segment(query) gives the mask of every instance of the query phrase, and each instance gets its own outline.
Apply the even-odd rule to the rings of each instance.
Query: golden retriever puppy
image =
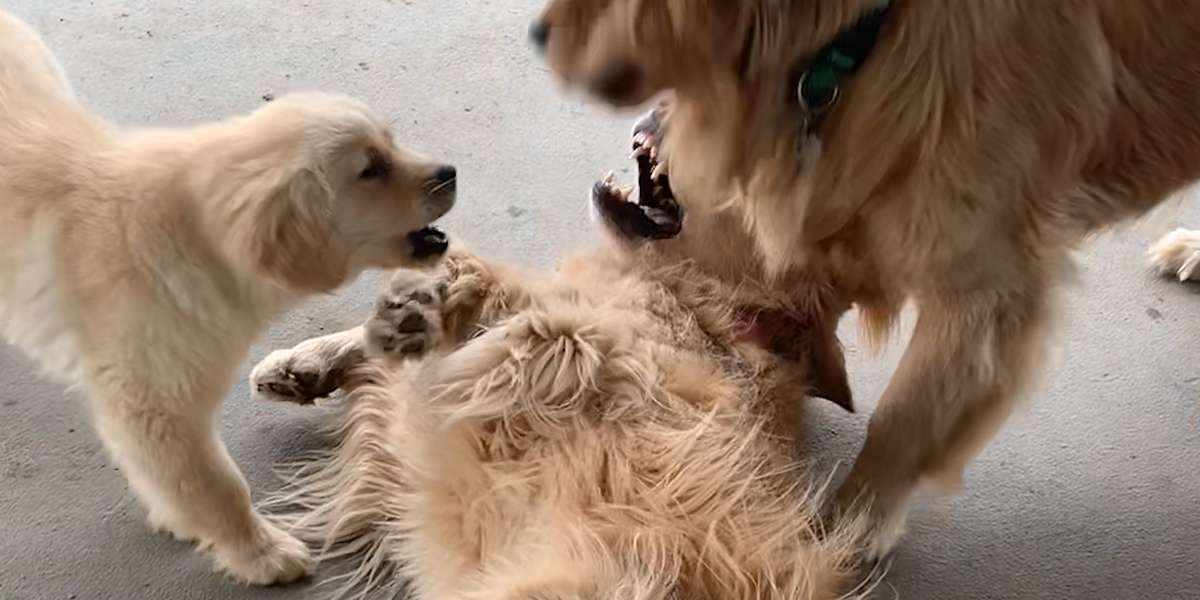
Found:
[[[1177,277],[1181,281],[1200,281],[1200,231],[1180,228],[1170,233],[1162,238],[1150,248],[1150,262],[1160,273]]]
[[[150,525],[210,550],[218,565],[239,581],[260,584],[296,579],[311,568],[307,548],[253,511],[247,485],[216,434],[216,412],[251,344],[272,318],[309,294],[329,292],[367,268],[392,268],[439,256],[447,247],[443,235],[426,227],[454,204],[454,170],[397,149],[385,122],[358,101],[339,96],[311,94],[283,98],[246,116],[184,130],[122,131],[80,107],[53,56],[29,26],[0,11],[0,296],[0,335],[39,360],[49,374],[82,387],[89,396],[99,434],[148,511]]]
[[[860,309],[871,340],[884,339],[903,303],[913,301],[920,315],[905,355],[873,414],[864,447],[836,498],[837,508],[869,502],[877,534],[877,552],[887,551],[902,530],[906,501],[922,481],[954,489],[967,465],[1001,426],[1038,371],[1056,303],[1054,296],[1073,266],[1068,253],[1090,233],[1145,212],[1200,175],[1200,13],[1172,0],[1046,2],[903,0],[551,0],[531,35],[560,77],[619,107],[637,106],[664,92],[673,92],[663,147],[673,187],[693,205],[736,212],[756,242],[760,274],[782,276],[798,268],[825,276]]]
[[[836,342],[825,329],[828,288],[814,281],[774,292],[752,279],[726,276],[690,258],[691,249],[710,243],[750,244],[736,222],[702,218],[675,241],[646,242],[677,225],[682,212],[670,199],[642,185],[636,202],[604,181],[593,191],[593,205],[609,233],[603,247],[571,257],[554,273],[530,273],[453,250],[437,273],[398,271],[365,326],[271,353],[252,373],[251,386],[265,398],[307,404],[340,388],[348,390],[336,427],[337,449],[304,465],[276,501],[291,506],[292,531],[338,555],[362,555],[348,587],[401,586],[418,599],[696,599],[707,598],[826,599],[857,597],[865,590],[856,574],[858,539],[850,523],[820,531],[818,487],[804,473],[798,427],[805,392],[822,393],[818,381],[846,382],[842,364],[818,366],[808,348]]]

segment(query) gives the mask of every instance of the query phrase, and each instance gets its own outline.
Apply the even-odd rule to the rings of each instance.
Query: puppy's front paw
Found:
[[[213,544],[212,550],[219,568],[238,581],[253,585],[267,585],[292,582],[311,573],[315,565],[310,552],[304,543],[280,529],[265,519],[258,517],[254,532],[245,539]]]
[[[418,358],[441,343],[443,331],[442,312],[445,290],[435,277],[423,272],[400,270],[394,275],[387,290],[378,300],[374,314],[364,326],[366,347],[368,355],[394,359]]]
[[[1149,253],[1151,265],[1161,274],[1169,274],[1176,277],[1181,281],[1193,280],[1200,281],[1200,230],[1177,229],[1165,236],[1151,247]]]

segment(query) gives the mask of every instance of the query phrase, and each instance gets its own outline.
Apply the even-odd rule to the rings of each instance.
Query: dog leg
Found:
[[[354,367],[372,358],[400,360],[419,357],[441,342],[441,312],[445,291],[438,280],[427,274],[415,271],[401,270],[394,274],[387,288],[377,300],[375,310],[365,325],[329,335],[307,340],[291,348],[273,351],[255,366],[250,375],[250,386],[253,394],[261,399],[309,405],[346,386]]]
[[[308,405],[346,386],[354,367],[369,359],[398,360],[418,358],[444,343],[457,344],[471,337],[483,328],[507,316],[527,302],[528,293],[514,282],[502,284],[501,273],[467,252],[455,251],[447,256],[440,276],[412,270],[397,270],[377,301],[373,314],[363,326],[305,341],[292,348],[274,351],[256,365],[249,376],[252,394],[262,399]]]
[[[223,393],[211,392],[206,399],[193,398],[186,404],[172,404],[145,397],[138,385],[107,385],[92,396],[99,435],[122,469],[130,485],[149,510],[148,521],[153,528],[167,531],[180,539],[198,542],[201,549],[211,552],[219,568],[243,583],[268,584],[292,581],[308,574],[314,564],[305,545],[253,511],[249,489],[216,433],[214,418]]]
[[[1200,230],[1177,229],[1165,236],[1151,247],[1149,252],[1151,265],[1160,273],[1176,276],[1181,281],[1200,281]]]
[[[910,343],[869,424],[866,442],[848,477],[834,500],[835,513],[850,519],[865,509],[869,522],[869,559],[877,559],[889,552],[904,531],[905,505],[919,483],[935,483],[944,493],[956,490],[965,468],[1002,425],[1031,378],[1040,359],[1048,319],[1049,294],[1042,289],[1026,288],[1023,292],[962,294],[923,298],[918,304],[919,317]]]

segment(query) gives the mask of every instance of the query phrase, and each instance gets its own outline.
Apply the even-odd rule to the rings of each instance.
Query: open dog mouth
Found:
[[[425,259],[440,256],[447,252],[449,245],[449,239],[446,233],[433,226],[427,227],[408,233],[406,237],[412,248],[412,255],[414,259]]]
[[[595,184],[592,191],[592,201],[600,216],[628,238],[659,240],[676,238],[682,230],[684,211],[674,196],[667,174],[658,169],[657,157],[651,147],[641,144],[635,139],[633,156],[638,164],[638,180],[635,194],[626,192],[617,186],[611,173],[604,179]]]

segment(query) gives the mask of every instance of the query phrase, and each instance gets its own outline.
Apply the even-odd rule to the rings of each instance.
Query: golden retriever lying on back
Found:
[[[1072,268],[1069,252],[1090,233],[1145,212],[1200,175],[1200,10],[1176,0],[947,1],[937,0],[552,0],[531,32],[559,76],[618,106],[638,106],[661,92],[673,91],[665,149],[672,184],[695,208],[732,211],[756,240],[759,275],[785,277],[795,269],[825,274],[841,298],[858,306],[871,339],[884,339],[904,302],[912,301],[920,313],[912,339],[872,418],[864,448],[835,500],[838,508],[869,502],[877,535],[876,552],[886,552],[902,530],[905,503],[920,482],[931,481],[954,488],[965,467],[1002,425],[1041,364],[1058,289]],[[1189,252],[1169,266],[1182,267]]]
[[[185,130],[121,131],[81,108],[51,53],[27,25],[0,10],[0,336],[37,358],[48,372],[87,391],[102,440],[149,511],[149,525],[210,548],[218,565],[242,582],[265,583],[295,579],[307,571],[311,562],[305,546],[253,512],[247,486],[215,433],[215,414],[251,342],[273,318],[308,294],[330,291],[368,267],[393,268],[445,251],[445,240],[426,226],[450,209],[454,201],[454,171],[397,149],[385,122],[358,101],[338,96],[309,94],[283,98],[249,115]]]
[[[339,554],[366,553],[351,585],[403,585],[419,599],[699,599],[703,598],[830,599],[856,593],[856,539],[850,527],[818,532],[819,498],[799,465],[798,424],[803,397],[821,380],[844,386],[842,366],[816,365],[810,347],[836,343],[827,329],[824,286],[796,281],[783,296],[766,291],[758,281],[722,275],[729,266],[691,261],[693,249],[708,244],[749,244],[734,222],[698,220],[678,240],[646,243],[658,227],[677,225],[678,207],[641,189],[638,205],[605,182],[592,195],[610,238],[603,247],[570,258],[553,274],[525,272],[453,251],[438,275],[399,271],[364,327],[316,339],[267,356],[252,373],[252,386],[261,396],[306,404],[341,387],[349,390],[337,430],[339,445],[328,457],[305,465],[280,502],[299,505],[292,531]],[[399,360],[424,355],[419,365]]]

